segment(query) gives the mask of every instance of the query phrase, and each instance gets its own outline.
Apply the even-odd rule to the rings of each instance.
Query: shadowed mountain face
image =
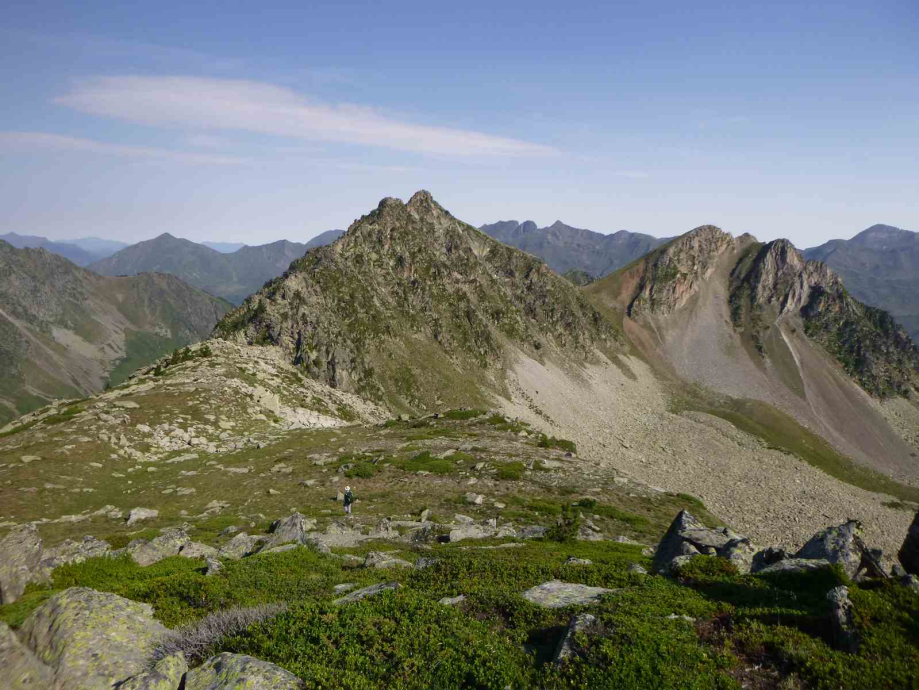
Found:
[[[640,257],[666,241],[647,235],[622,231],[609,235],[572,227],[556,221],[553,225],[539,229],[534,222],[501,221],[496,223],[480,226],[481,231],[502,242],[542,258],[556,272],[563,275],[573,270],[581,270],[592,276],[602,277]]]
[[[849,240],[833,240],[817,247],[805,250],[804,255],[809,259],[823,261],[842,277],[846,287],[856,298],[865,303],[888,311],[904,326],[914,341],[919,340],[919,234],[887,225],[874,225]]]
[[[196,287],[237,304],[260,288],[268,281],[282,274],[292,262],[314,246],[334,241],[336,230],[318,236],[307,245],[284,240],[259,246],[245,246],[228,253],[165,233],[157,238],[130,246],[103,260],[90,264],[89,269],[106,276],[133,275],[145,272],[157,272],[171,274]]]
[[[202,339],[231,305],[190,286],[171,275],[151,274],[120,278],[101,277],[43,249],[17,249],[0,240],[0,424],[58,397],[79,397],[101,390],[106,381],[118,382],[138,368],[172,350]]]
[[[682,378],[720,394],[765,402],[787,412],[805,426],[814,429],[847,454],[877,468],[905,475],[917,474],[908,448],[877,412],[869,397],[915,397],[919,380],[919,352],[908,336],[886,312],[860,303],[845,290],[839,276],[824,263],[808,260],[785,239],[763,244],[748,235],[735,238],[713,226],[703,226],[659,248],[632,265],[587,287],[587,292],[605,306],[623,314],[626,331],[645,354]]]
[[[312,376],[331,385],[388,401],[394,408],[419,408],[441,397],[453,396],[458,404],[478,401],[481,390],[500,390],[504,382],[501,370],[504,354],[514,347],[537,358],[552,353],[583,359],[596,346],[613,340],[613,331],[570,283],[552,273],[542,261],[502,244],[451,216],[425,192],[419,192],[406,204],[396,199],[385,198],[376,210],[357,221],[337,243],[311,252],[294,263],[284,277],[274,281],[219,323],[216,333],[256,343],[278,344]]]

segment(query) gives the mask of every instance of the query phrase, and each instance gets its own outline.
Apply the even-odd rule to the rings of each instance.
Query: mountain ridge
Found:
[[[169,273],[202,290],[237,304],[260,288],[269,280],[282,274],[294,259],[298,258],[311,248],[310,244],[281,240],[262,245],[245,245],[232,252],[224,252],[165,232],[157,237],[134,244],[104,259],[91,263],[88,268],[102,275],[133,275],[149,271]],[[328,231],[313,239],[313,247],[327,241],[334,241],[336,231]]]
[[[860,301],[888,312],[903,325],[914,341],[919,340],[919,234],[892,226],[879,224],[870,227],[848,240],[832,240],[822,245],[804,251],[806,258],[824,261],[843,278],[847,289]]]
[[[148,273],[133,277],[102,277],[43,249],[18,249],[0,240],[0,348],[3,352],[0,391],[0,419],[8,420],[57,397],[80,397],[100,390],[108,382],[115,382],[173,349],[200,340],[231,305],[191,287],[172,275]]]
[[[647,235],[622,230],[608,235],[568,225],[557,219],[552,225],[540,228],[531,220],[518,223],[515,219],[479,226],[481,231],[504,243],[542,258],[557,273],[563,275],[573,270],[582,270],[593,276],[602,277],[628,263],[667,241]]]

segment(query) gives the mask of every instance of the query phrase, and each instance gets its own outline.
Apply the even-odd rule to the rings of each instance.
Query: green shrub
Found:
[[[503,463],[498,466],[496,474],[499,479],[506,480],[520,480],[524,475],[526,468],[525,463],[518,461],[512,461],[514,462]]]
[[[569,440],[542,435],[536,445],[541,448],[553,448],[576,454],[576,444]]]
[[[404,458],[396,460],[393,464],[397,467],[408,472],[426,471],[435,474],[443,475],[448,474],[456,470],[455,464],[449,459],[442,459],[436,458],[428,451],[423,451],[409,458]]]
[[[547,531],[545,538],[560,543],[569,543],[575,541],[579,532],[581,521],[579,513],[569,505],[564,505],[561,509],[561,515],[556,519],[556,524]]]

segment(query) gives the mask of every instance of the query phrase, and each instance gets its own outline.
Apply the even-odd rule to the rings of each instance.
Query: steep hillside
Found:
[[[545,228],[538,228],[534,222],[501,221],[496,223],[483,225],[479,229],[495,239],[541,258],[557,273],[565,274],[573,270],[582,270],[593,276],[602,277],[641,256],[666,241],[644,234],[621,231],[608,235],[569,226],[559,221]]]
[[[54,397],[79,397],[100,390],[107,381],[117,382],[137,368],[174,349],[202,339],[231,305],[198,290],[167,274],[145,274],[128,278],[106,278],[80,268],[60,257],[40,249],[17,249],[0,240],[0,422],[30,411]]]
[[[833,240],[821,246],[805,250],[806,258],[824,262],[840,275],[851,294],[864,303],[885,310],[904,326],[914,341],[919,340],[919,234],[886,225],[874,225],[849,240]]]
[[[331,246],[313,250],[217,325],[216,332],[225,337],[280,346],[308,375],[337,387],[387,401],[393,408],[423,408],[451,395],[456,403],[477,401],[484,390],[503,390],[504,357],[511,347],[536,358],[558,355],[583,361],[597,347],[613,343],[613,331],[570,283],[553,274],[542,261],[502,244],[452,217],[425,192],[418,192],[407,204],[392,198],[383,199],[376,210],[355,222],[344,237]]]
[[[877,400],[892,396],[914,396],[919,379],[919,351],[888,314],[860,303],[847,293],[838,276],[823,263],[807,260],[785,239],[763,245],[747,234],[736,239],[712,226],[702,226],[585,289],[602,305],[623,315],[625,331],[650,361],[661,362],[680,379],[699,384],[716,394],[761,401],[791,416],[808,429],[814,429],[840,451],[866,465],[900,478],[919,479],[919,464],[910,456],[913,451],[885,420]]]
[[[92,263],[88,268],[104,276],[133,275],[145,272],[157,272],[171,274],[196,287],[237,304],[259,289],[268,281],[282,274],[293,261],[301,256],[310,248],[334,241],[336,230],[315,237],[308,245],[284,240],[264,245],[250,246],[244,245],[234,251],[226,252],[165,233],[156,238],[132,245],[103,260]]]

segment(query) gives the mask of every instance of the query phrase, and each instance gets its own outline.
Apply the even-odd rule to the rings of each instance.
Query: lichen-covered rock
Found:
[[[53,596],[36,609],[24,622],[21,632],[38,658],[54,670],[56,681],[55,690],[93,690],[108,687],[144,672],[155,648],[170,631],[153,618],[153,608],[148,604],[134,602],[116,595],[85,588],[70,588]]]
[[[245,556],[253,553],[261,542],[263,538],[258,536],[251,536],[244,532],[239,532],[229,541],[220,548],[218,552],[220,557],[232,560],[239,560]]]
[[[919,575],[919,513],[918,511],[909,528],[907,535],[898,553],[898,558],[904,569],[909,573],[915,575]]]
[[[539,606],[546,608],[561,608],[576,605],[585,605],[597,602],[604,595],[616,592],[616,590],[573,583],[565,583],[558,580],[552,580],[536,586],[522,593],[523,598]]]
[[[831,626],[833,631],[834,643],[837,648],[850,653],[857,652],[859,644],[858,635],[854,623],[854,607],[848,595],[848,588],[844,586],[839,586],[829,591],[827,598],[829,603]]]
[[[23,593],[26,585],[34,576],[42,557],[42,541],[34,524],[25,524],[13,528],[0,543],[0,604],[14,603]]]
[[[56,546],[49,549],[44,549],[36,574],[36,579],[48,581],[53,570],[62,565],[70,563],[80,563],[90,558],[103,556],[111,551],[111,546],[107,541],[99,540],[92,536],[86,535],[79,542],[68,539]]]
[[[157,662],[152,670],[140,674],[130,679],[118,686],[118,690],[178,690],[182,685],[183,678],[188,670],[188,666],[184,655],[181,651],[165,657]]]
[[[223,564],[218,558],[206,556],[205,560],[207,568],[206,569],[205,576],[209,577],[220,573],[223,568]]]
[[[21,643],[13,631],[4,623],[0,621],[0,685],[9,690],[41,690],[52,687],[54,675],[51,669],[42,663],[26,646]]]
[[[307,533],[316,528],[316,522],[305,517],[298,512],[294,512],[291,516],[273,523],[269,537],[263,546],[262,550],[270,549],[288,543],[305,543]]]
[[[836,527],[832,527],[817,533],[793,556],[797,559],[823,559],[832,564],[840,564],[850,579],[855,579],[861,563],[864,547],[862,540],[862,527],[860,521],[851,520]]]
[[[386,568],[401,567],[409,568],[413,567],[411,563],[403,559],[397,557],[388,552],[380,552],[374,551],[369,552],[364,562],[364,567],[380,569]]]
[[[553,658],[553,663],[558,663],[563,662],[577,654],[574,643],[576,634],[586,632],[596,621],[596,617],[588,613],[582,613],[571,617],[565,634],[559,642]]]
[[[375,585],[356,590],[340,598],[333,601],[333,605],[340,605],[350,603],[391,590],[396,590],[403,586],[397,582],[389,582]]]
[[[158,517],[158,510],[139,507],[131,510],[127,522],[127,526],[131,526],[141,521],[151,519]]]
[[[188,672],[185,681],[185,690],[298,690],[304,686],[296,676],[276,665],[245,655],[223,653],[209,659],[201,666]]]
[[[217,557],[219,551],[215,548],[198,542],[188,542],[179,550],[179,555],[188,558],[205,559]]]
[[[143,540],[134,540],[126,547],[126,551],[139,566],[148,566],[166,558],[177,555],[191,541],[183,529],[176,528],[166,529],[160,536],[149,541]]]
[[[445,597],[440,599],[438,603],[442,605],[449,606],[455,606],[465,601],[467,597],[464,595],[460,595],[453,597]]]

